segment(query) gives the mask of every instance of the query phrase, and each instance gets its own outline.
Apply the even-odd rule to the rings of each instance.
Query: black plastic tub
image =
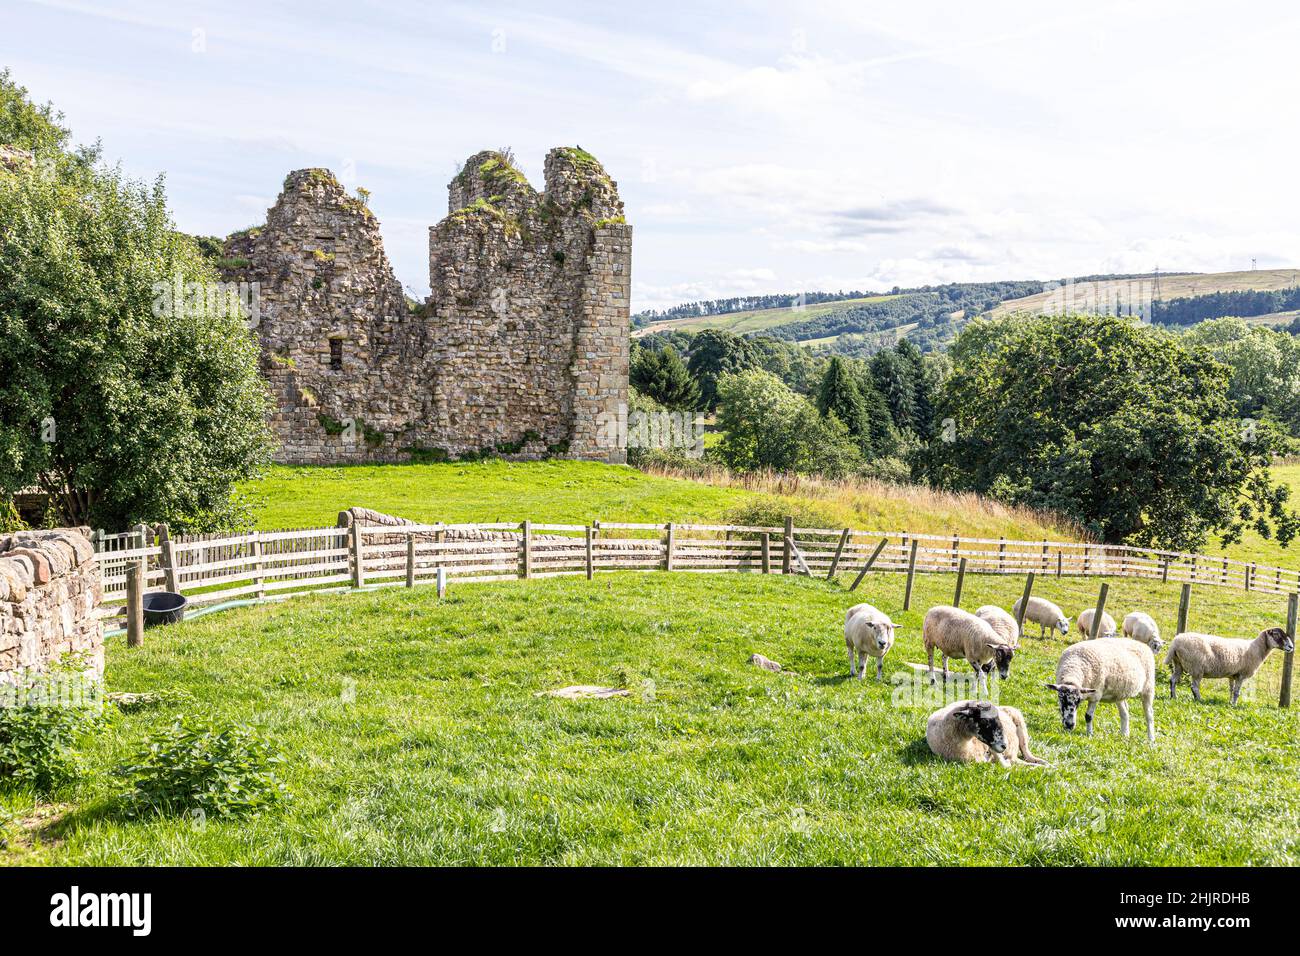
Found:
[[[157,625],[177,623],[182,620],[189,601],[181,594],[163,591],[146,593],[142,600],[145,627],[151,627]]]

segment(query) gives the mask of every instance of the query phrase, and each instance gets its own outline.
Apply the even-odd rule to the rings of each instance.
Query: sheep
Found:
[[[1015,617],[996,605],[985,605],[980,607],[975,611],[975,615],[987,623],[1008,643],[1015,649],[1019,649],[1019,630]]]
[[[941,605],[930,609],[923,621],[923,640],[927,652],[931,685],[935,682],[933,662],[935,649],[941,652],[945,684],[948,676],[948,658],[964,658],[970,663],[975,674],[977,695],[982,679],[987,689],[989,676],[996,662],[1001,678],[1006,679],[1015,648],[1001,637],[987,622],[972,614],[952,606]]]
[[[1045,637],[1047,628],[1055,628],[1065,635],[1069,633],[1070,623],[1059,606],[1043,598],[1030,596],[1023,619],[1040,625],[1040,638]],[[1020,616],[1021,601],[1019,598],[1013,606],[1012,613],[1018,617]]]
[[[1088,608],[1081,612],[1078,617],[1076,623],[1077,628],[1084,639],[1090,639],[1093,620],[1095,615],[1095,608]],[[1098,637],[1108,638],[1118,636],[1118,627],[1113,617],[1109,614],[1103,611],[1098,629]]]
[[[1125,636],[1139,641],[1148,645],[1155,654],[1159,654],[1164,646],[1158,626],[1152,617],[1144,612],[1136,611],[1127,614],[1123,621],[1122,629]]]
[[[960,700],[935,711],[927,720],[926,739],[932,751],[941,758],[962,763],[995,761],[1008,768],[1018,761],[1033,765],[1047,765],[1045,761],[1030,752],[1029,737],[1023,715],[1018,709],[976,700]]]
[[[865,679],[866,656],[874,657],[877,661],[876,676],[878,680],[883,678],[883,658],[893,645],[897,628],[888,615],[869,604],[863,603],[850,608],[846,613],[844,634],[848,652],[851,677]],[[855,650],[858,657],[855,664]]]
[[[1056,668],[1056,682],[1045,685],[1057,693],[1063,725],[1066,730],[1074,730],[1078,704],[1085,698],[1089,701],[1085,717],[1088,736],[1092,734],[1094,714],[1097,702],[1116,702],[1120,714],[1121,732],[1125,737],[1129,735],[1128,700],[1135,697],[1142,699],[1149,743],[1155,743],[1153,706],[1155,687],[1155,664],[1153,652],[1146,644],[1126,638],[1118,638],[1074,644],[1062,653]]]
[[[1189,675],[1193,697],[1199,702],[1201,698],[1199,682],[1204,678],[1229,678],[1232,704],[1237,704],[1243,682],[1253,676],[1273,649],[1294,652],[1294,641],[1283,629],[1272,627],[1263,631],[1254,639],[1233,639],[1192,632],[1180,633],[1170,642],[1165,663],[1171,667],[1170,686],[1170,698],[1174,699],[1176,686],[1184,671]]]

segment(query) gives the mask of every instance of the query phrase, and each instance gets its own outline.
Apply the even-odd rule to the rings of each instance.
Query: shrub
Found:
[[[761,527],[781,527],[786,516],[791,516],[796,527],[832,529],[843,525],[843,521],[830,505],[802,498],[773,495],[760,495],[747,500],[727,510],[725,514],[725,524]]]
[[[97,680],[90,684],[74,662],[43,673],[27,675],[16,684],[0,685],[0,778],[27,785],[39,793],[45,794],[78,780],[86,773],[77,745],[103,721],[101,686]]]
[[[287,788],[274,771],[283,760],[271,743],[249,726],[219,725],[184,717],[165,730],[152,735],[134,763],[118,771],[134,778],[134,786],[125,799],[128,816],[149,813],[181,813],[199,810],[208,816],[225,817],[253,814],[274,805],[287,795]]]

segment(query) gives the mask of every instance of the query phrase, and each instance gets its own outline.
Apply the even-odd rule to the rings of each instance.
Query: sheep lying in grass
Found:
[[[1046,761],[1030,753],[1030,742],[1024,718],[1018,709],[996,705],[988,701],[962,700],[951,704],[933,713],[927,720],[926,738],[931,750],[942,759],[963,763],[995,761],[1008,768],[1018,761],[1034,765],[1045,765]]]
[[[1077,707],[1083,699],[1089,700],[1085,716],[1088,736],[1092,734],[1095,708],[1099,701],[1116,703],[1120,714],[1121,732],[1126,737],[1129,733],[1128,700],[1139,696],[1142,700],[1149,742],[1154,743],[1155,736],[1153,711],[1155,671],[1154,655],[1147,645],[1125,638],[1074,644],[1062,653],[1056,669],[1056,682],[1045,685],[1057,693],[1063,725],[1066,730],[1074,730]]]
[[[948,658],[963,658],[969,662],[976,676],[976,691],[978,695],[981,679],[987,689],[989,677],[995,663],[1001,678],[1006,679],[1009,675],[1009,667],[1016,648],[1005,640],[985,621],[968,612],[952,606],[941,605],[933,608],[926,614],[923,624],[923,638],[928,657],[930,683],[935,683],[933,662],[936,649],[942,654],[944,682],[948,677]]]
[[[1170,643],[1165,662],[1171,667],[1170,686],[1171,700],[1175,695],[1175,688],[1184,671],[1189,675],[1193,697],[1200,702],[1200,681],[1204,678],[1229,678],[1232,705],[1237,703],[1243,683],[1256,673],[1269,653],[1275,648],[1289,653],[1294,650],[1294,642],[1282,628],[1273,627],[1263,631],[1254,640],[1225,638],[1193,632],[1179,633]]]
[[[1031,596],[1025,611],[1023,621],[1037,623],[1040,627],[1040,637],[1045,637],[1047,629],[1052,628],[1059,630],[1062,635],[1068,635],[1070,623],[1059,606],[1044,598]],[[1014,616],[1019,616],[1022,601],[1018,599],[1013,606],[1012,612]]]
[[[975,611],[975,615],[990,625],[994,631],[1015,649],[1019,648],[1019,630],[1015,617],[996,605],[986,605],[980,607]]]
[[[1153,653],[1158,654],[1164,646],[1158,626],[1152,617],[1144,612],[1137,611],[1127,614],[1123,621],[1122,629],[1125,636],[1146,644],[1152,649]]]
[[[1095,608],[1089,608],[1079,614],[1076,624],[1077,628],[1084,639],[1090,639],[1093,620],[1095,616]],[[1114,619],[1110,614],[1103,611],[1097,634],[1098,637],[1116,637],[1118,633],[1118,627]]]
[[[883,679],[883,658],[893,645],[897,628],[888,615],[869,604],[863,603],[850,608],[846,614],[844,634],[848,652],[851,677],[865,678],[867,656],[876,658],[876,679]]]

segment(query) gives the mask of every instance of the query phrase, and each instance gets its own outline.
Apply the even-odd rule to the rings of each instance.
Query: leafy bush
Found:
[[[0,684],[0,778],[27,785],[44,795],[84,776],[85,768],[76,746],[90,732],[99,726],[103,719],[102,701],[97,680],[86,694],[86,678],[72,663],[44,673],[27,675],[18,684]]]
[[[832,506],[805,498],[773,495],[762,495],[753,497],[727,510],[725,514],[725,524],[760,527],[781,527],[786,516],[792,516],[795,527],[835,529],[844,523]]]
[[[134,789],[125,796],[128,815],[138,815],[149,812],[180,813],[198,810],[209,816],[226,817],[253,814],[274,805],[287,795],[287,789],[274,770],[283,760],[271,743],[250,727],[235,725],[223,726],[184,717],[166,729],[151,736],[134,763],[118,771],[134,778]]]

